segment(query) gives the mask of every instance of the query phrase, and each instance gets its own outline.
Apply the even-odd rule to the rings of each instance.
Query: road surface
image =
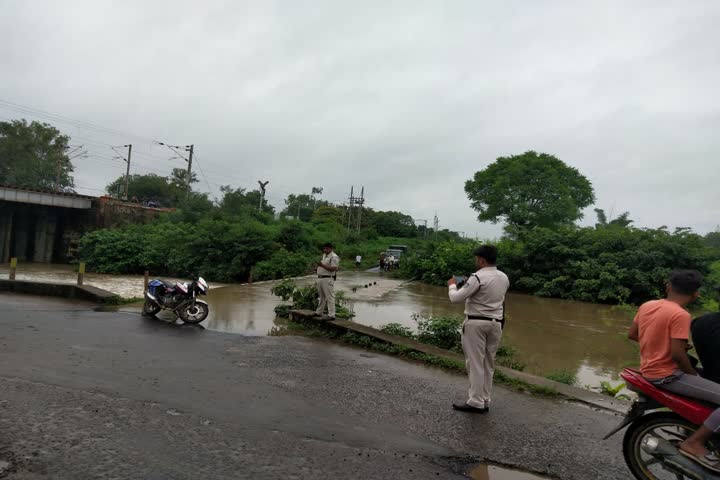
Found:
[[[490,461],[562,479],[623,479],[631,476],[623,464],[619,437],[604,442],[599,439],[618,422],[618,417],[573,404],[540,399],[498,388],[493,409],[489,415],[472,415],[451,411],[450,402],[464,398],[465,379],[461,376],[371,352],[304,337],[248,337],[165,323],[130,313],[93,311],[92,305],[0,293],[0,479],[159,479],[376,479],[463,478],[479,462]]]

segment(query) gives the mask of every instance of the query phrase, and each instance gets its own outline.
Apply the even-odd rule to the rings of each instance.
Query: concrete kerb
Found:
[[[117,304],[120,300],[119,296],[111,292],[95,287],[86,285],[62,284],[39,282],[0,279],[0,291],[66,298],[73,299],[85,300],[101,304]]]
[[[334,328],[343,331],[350,331],[385,343],[397,345],[433,356],[464,362],[464,356],[460,354],[422,343],[413,339],[385,333],[377,329],[346,320],[333,320],[321,317],[315,317],[314,311],[304,310],[291,310],[290,315],[291,320],[298,322]],[[614,398],[584,389],[571,386],[541,377],[505,367],[497,366],[496,370],[501,372],[508,377],[533,385],[552,389],[565,399],[582,403],[595,408],[616,413],[625,414],[630,406],[630,402]]]

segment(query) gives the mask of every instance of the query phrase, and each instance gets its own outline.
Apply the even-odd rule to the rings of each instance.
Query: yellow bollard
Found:
[[[80,262],[79,267],[77,284],[79,285],[83,285],[84,276],[86,267],[86,265],[84,262]]]
[[[16,277],[17,263],[17,258],[11,258],[10,265],[10,269],[9,280],[14,281]]]

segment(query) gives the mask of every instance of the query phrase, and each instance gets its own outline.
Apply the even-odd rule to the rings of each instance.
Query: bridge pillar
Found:
[[[33,258],[33,262],[44,263],[49,263],[53,260],[53,256],[55,243],[55,235],[57,223],[57,216],[52,212],[45,212],[37,218],[35,229],[35,236]]]
[[[5,263],[9,262],[10,258],[10,252],[12,235],[13,221],[13,213],[10,211],[0,209],[0,262]]]

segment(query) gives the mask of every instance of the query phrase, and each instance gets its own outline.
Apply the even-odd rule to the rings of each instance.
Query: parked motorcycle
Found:
[[[206,319],[209,313],[209,304],[196,298],[200,295],[207,295],[209,288],[208,283],[200,276],[197,280],[193,280],[190,284],[184,283],[174,283],[158,279],[154,279],[148,283],[148,288],[145,294],[145,303],[143,307],[143,313],[153,316],[162,310],[166,309],[174,311],[183,322],[192,324],[199,323]]]
[[[713,411],[715,407],[698,400],[685,397],[660,389],[645,379],[638,370],[625,369],[621,375],[628,389],[638,394],[638,398],[633,404],[623,421],[604,438],[607,439],[624,428],[629,426],[623,438],[623,453],[627,465],[637,480],[681,480],[685,479],[700,480],[720,480],[720,474],[711,471],[681,454],[678,447],[680,443],[692,435]],[[717,452],[720,438],[713,437],[707,446],[710,451]]]

